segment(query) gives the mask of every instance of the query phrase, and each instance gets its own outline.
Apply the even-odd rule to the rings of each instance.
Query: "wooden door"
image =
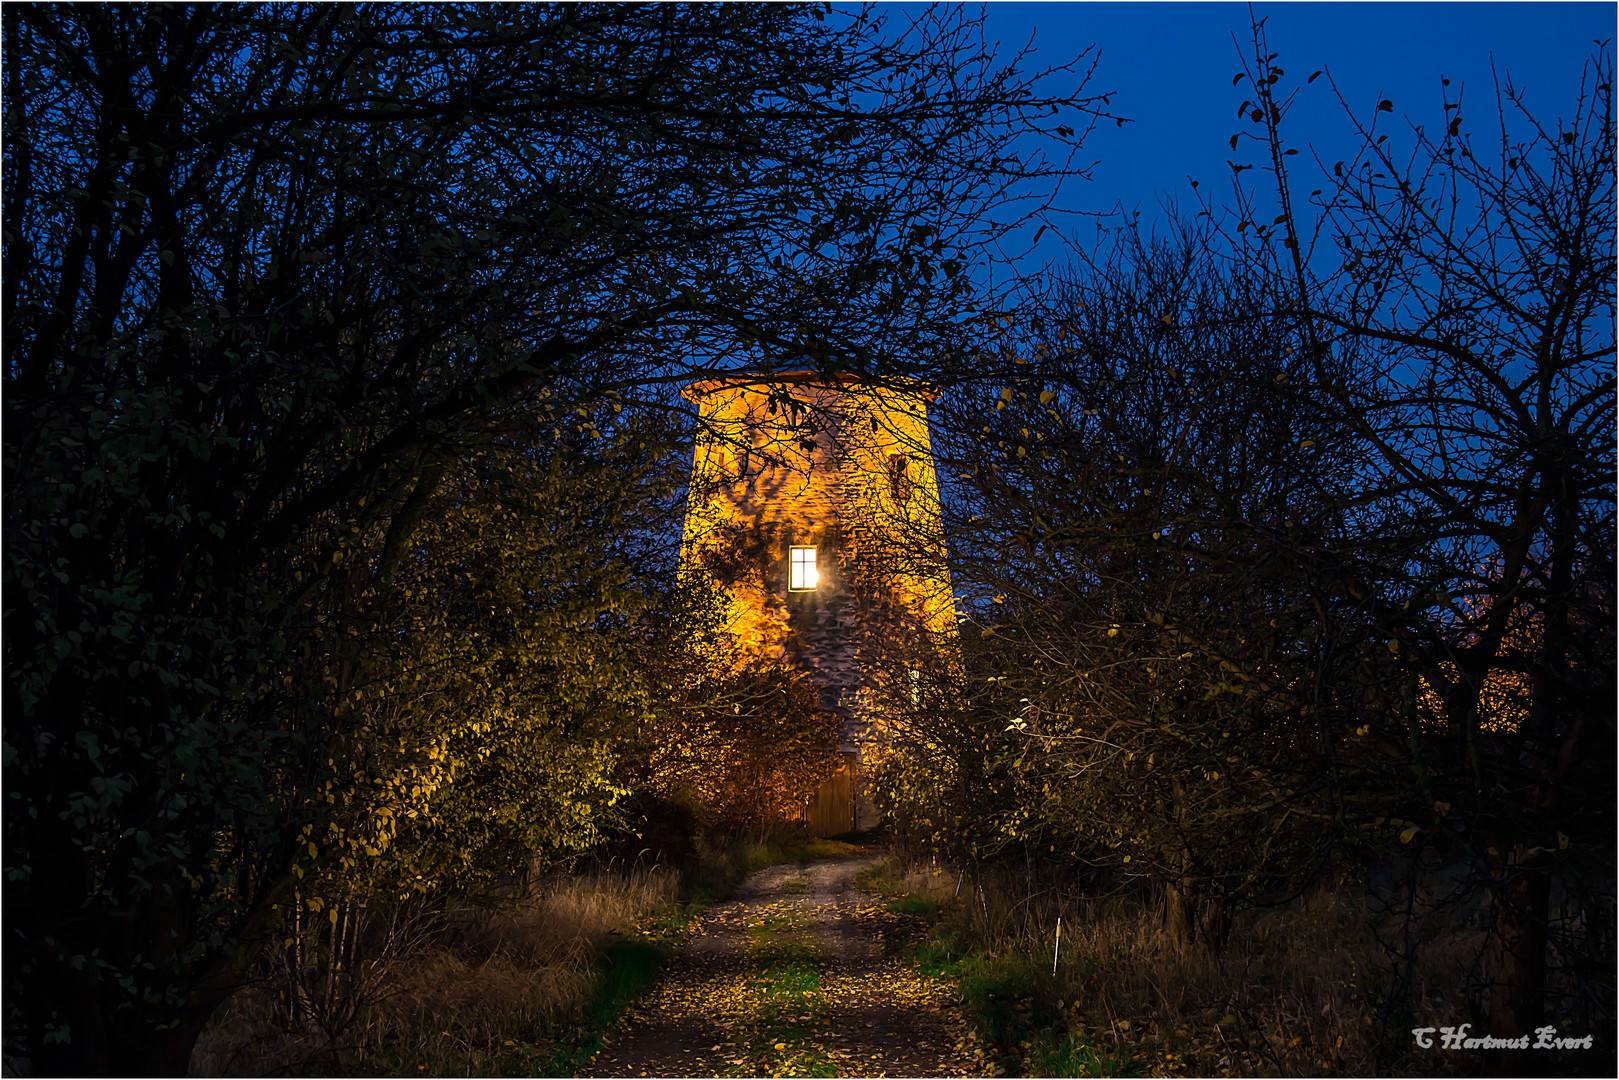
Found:
[[[816,791],[805,812],[805,824],[814,835],[828,837],[852,831],[855,827],[854,780],[857,767],[857,754],[845,751],[837,772]]]

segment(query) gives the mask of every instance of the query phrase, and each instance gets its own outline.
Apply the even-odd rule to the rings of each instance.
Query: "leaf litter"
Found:
[[[784,865],[757,872],[744,883],[732,901],[715,907],[694,925],[686,943],[584,1074],[594,1076],[917,1076],[981,1076],[996,1072],[992,1059],[955,1005],[955,992],[948,982],[919,973],[905,956],[886,946],[904,932],[891,911],[851,885],[855,876],[878,859],[874,855]]]

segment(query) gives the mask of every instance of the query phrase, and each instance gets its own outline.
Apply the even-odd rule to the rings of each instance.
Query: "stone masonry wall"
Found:
[[[785,660],[806,674],[827,708],[844,716],[842,749],[860,752],[870,733],[869,702],[877,641],[955,634],[955,614],[939,531],[938,498],[922,393],[817,382],[810,376],[776,376],[772,384],[717,380],[687,388],[708,429],[697,446],[682,552],[683,573],[703,573],[730,592],[726,624],[740,655]],[[788,590],[789,547],[815,546],[820,582],[811,592]]]

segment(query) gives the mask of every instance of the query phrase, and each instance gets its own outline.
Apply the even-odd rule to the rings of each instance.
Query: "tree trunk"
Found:
[[[219,1000],[214,1000],[184,1009],[176,1025],[162,1032],[136,1022],[121,1025],[108,1022],[104,990],[94,975],[76,980],[57,978],[39,981],[50,984],[47,990],[27,1002],[29,1012],[30,1072],[36,1076],[186,1076],[195,1043]],[[53,1011],[68,1021],[68,1039],[51,1041],[44,1038],[43,1026],[35,1018]]]
[[[1488,1034],[1502,1039],[1532,1034],[1543,1023],[1546,974],[1547,922],[1551,875],[1543,852],[1529,852],[1520,844],[1504,861],[1501,878],[1492,901],[1489,957]],[[1505,1051],[1491,1053],[1491,1073],[1506,1076],[1522,1068],[1522,1056]]]
[[[1554,540],[1531,704],[1518,735],[1518,759],[1532,763],[1523,805],[1524,819],[1533,824],[1526,834],[1499,843],[1492,852],[1499,877],[1491,907],[1488,1019],[1492,1035],[1503,1038],[1531,1035],[1544,1021],[1548,935],[1547,924],[1554,847],[1550,834],[1557,832],[1568,767],[1585,727],[1567,707],[1568,672],[1567,623],[1576,549],[1574,540],[1576,503],[1564,489],[1568,477],[1561,469],[1549,469],[1544,479],[1553,509]],[[1492,1072],[1512,1071],[1513,1065],[1500,1053],[1492,1055]]]
[[[1178,882],[1172,881],[1164,885],[1164,919],[1165,931],[1177,946],[1183,945],[1186,939],[1190,919],[1187,910],[1187,898],[1183,889]]]
[[[172,954],[173,942],[187,940],[176,903],[159,887],[128,920],[101,913],[62,920],[60,911],[71,910],[65,888],[43,888],[22,896],[27,908],[13,916],[27,941],[37,943],[28,970],[22,975],[19,998],[27,1035],[29,1070],[35,1076],[186,1076],[196,1041],[216,1009],[243,983],[243,975],[257,953],[256,945],[221,951],[198,965],[180,965]],[[284,886],[267,889],[260,905],[238,926],[242,939],[260,941]],[[187,989],[182,1000],[157,1001],[125,986],[120,977],[129,972],[149,975],[149,994],[166,985]],[[160,961],[161,977],[141,968],[142,956]]]

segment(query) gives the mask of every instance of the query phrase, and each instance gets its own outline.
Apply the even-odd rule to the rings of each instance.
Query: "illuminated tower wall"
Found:
[[[864,829],[876,820],[860,789],[859,763],[872,738],[872,695],[884,671],[894,671],[894,651],[926,640],[954,641],[956,618],[941,534],[937,483],[929,440],[925,391],[867,387],[850,378],[825,379],[810,373],[775,373],[768,377],[740,375],[693,384],[684,393],[698,406],[704,426],[698,441],[682,547],[682,572],[706,575],[727,592],[726,623],[739,655],[784,660],[805,673],[827,708],[843,717],[841,749],[849,755],[847,777],[834,781],[852,790],[853,824]]]

